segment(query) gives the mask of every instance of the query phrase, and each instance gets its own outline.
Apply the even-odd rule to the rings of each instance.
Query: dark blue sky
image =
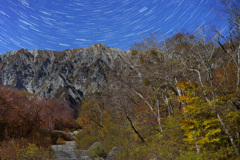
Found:
[[[61,50],[73,48],[83,48],[95,43],[102,43],[108,46],[125,50],[129,49],[132,44],[141,40],[141,37],[145,36],[153,32],[157,32],[161,35],[168,37],[179,31],[183,30],[194,32],[199,25],[209,25],[210,22],[216,24],[219,30],[226,30],[227,23],[218,17],[216,13],[212,8],[218,8],[219,0],[0,0],[0,54],[10,50],[16,50],[21,48],[25,48],[29,50],[43,49],[50,50]]]

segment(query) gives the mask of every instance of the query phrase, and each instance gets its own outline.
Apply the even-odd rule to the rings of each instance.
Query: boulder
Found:
[[[88,156],[89,156],[93,158],[101,158],[106,156],[106,152],[105,154],[102,144],[100,142],[96,142],[92,144],[87,151]]]
[[[107,155],[106,160],[113,160],[117,153],[118,152],[121,150],[121,147],[113,147]]]

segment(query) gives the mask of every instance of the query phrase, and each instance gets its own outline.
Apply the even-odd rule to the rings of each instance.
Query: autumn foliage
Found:
[[[36,132],[40,130],[44,130],[51,131],[55,129],[61,129],[74,126],[74,112],[67,102],[64,102],[60,100],[56,100],[41,98],[33,94],[23,91],[18,91],[10,87],[2,86],[0,88],[0,115],[2,127],[4,124],[4,131],[3,129],[5,139],[11,138],[15,138],[28,137]]]
[[[204,32],[205,28],[200,28],[198,33],[192,34],[183,32],[176,34],[162,42],[153,34],[146,38],[140,43],[136,43],[132,48],[128,63],[131,67],[127,68],[125,72],[118,74],[113,83],[99,94],[94,94],[85,98],[78,120],[79,124],[84,127],[84,131],[77,136],[77,141],[86,148],[90,146],[94,141],[101,141],[106,152],[115,146],[122,148],[114,159],[132,159],[141,160],[158,158],[163,159],[239,159],[240,155],[240,42],[235,38],[239,35],[239,25],[234,31],[230,30],[231,35],[225,37],[215,30],[215,36],[210,36]]]
[[[13,159],[17,156],[23,157],[24,156],[35,158],[39,156],[41,152],[47,153],[46,157],[42,156],[42,159],[52,159],[51,154],[45,149],[51,146],[51,144],[55,142],[57,138],[53,133],[54,130],[58,130],[62,129],[71,128],[76,125],[74,117],[74,111],[67,102],[60,100],[43,98],[28,92],[24,91],[19,91],[11,87],[7,86],[0,86],[0,150],[0,159]],[[14,144],[17,152],[9,150]],[[30,151],[28,150],[32,150],[32,155],[25,155]],[[13,154],[12,157],[8,154]],[[21,142],[18,140],[21,139]]]

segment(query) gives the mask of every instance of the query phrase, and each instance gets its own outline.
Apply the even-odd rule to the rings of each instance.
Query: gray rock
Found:
[[[88,150],[75,150],[75,154],[77,158],[78,156],[78,158],[84,156],[88,156]]]
[[[0,84],[5,85],[11,85],[21,90],[25,90],[32,93],[45,97],[52,98],[61,98],[74,104],[78,104],[81,100],[83,94],[93,93],[100,90],[103,85],[107,82],[109,77],[126,68],[127,63],[125,63],[124,56],[130,52],[128,51],[122,51],[118,49],[108,47],[99,43],[90,46],[86,48],[72,49],[56,52],[58,51],[47,51],[41,50],[29,51],[25,49],[8,52],[0,56]]]
[[[116,157],[117,151],[118,153],[121,149],[121,147],[115,147],[111,149],[111,150],[107,155],[106,160],[114,160],[115,155]]]
[[[98,149],[102,149],[102,145],[100,142],[96,142],[91,145],[88,150],[76,150],[76,145],[74,141],[67,141],[66,144],[60,145],[53,145],[52,148],[57,160],[114,160],[115,157],[117,153],[121,151],[121,147],[115,147],[105,156],[103,152],[100,152],[104,157],[92,157],[91,152],[97,148]],[[153,160],[160,160],[163,158],[158,157]],[[95,151],[94,153],[96,153]],[[93,158],[90,158],[91,157]]]
[[[61,145],[53,145],[51,148],[55,155],[57,160],[91,160],[87,154],[86,155],[87,151],[88,150],[76,150],[76,145],[74,141],[67,141],[65,144]]]
[[[56,159],[74,159],[76,158],[75,151],[75,146],[76,146],[74,141],[69,141],[67,142],[65,143],[67,144],[59,145],[53,145],[51,148],[53,151],[56,157]]]
[[[99,142],[94,142],[89,148],[87,151],[87,155],[91,157],[101,158],[106,156],[104,155],[106,155],[104,151],[101,143]]]
[[[94,148],[100,146],[101,147],[102,146],[101,142],[95,142],[89,147],[88,152],[92,150]]]

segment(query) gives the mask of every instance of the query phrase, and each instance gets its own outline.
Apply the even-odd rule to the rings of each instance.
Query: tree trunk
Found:
[[[239,152],[237,146],[236,146],[232,137],[225,125],[221,118],[219,114],[217,112],[217,115],[218,119],[222,126],[225,133],[226,134],[227,134],[230,141],[235,151],[237,157],[239,157]]]
[[[195,142],[195,146],[196,146],[197,153],[200,153],[200,149],[197,142]],[[194,132],[193,130],[194,139],[196,140],[195,130]]]
[[[131,120],[125,111],[125,115],[128,120],[129,121],[131,126],[135,133],[136,133],[143,143],[145,142],[143,138],[140,134],[136,129],[133,124]]]
[[[161,123],[161,115],[159,102],[158,97],[156,101],[157,111],[158,109],[157,119],[160,131],[162,134],[163,131]]]

